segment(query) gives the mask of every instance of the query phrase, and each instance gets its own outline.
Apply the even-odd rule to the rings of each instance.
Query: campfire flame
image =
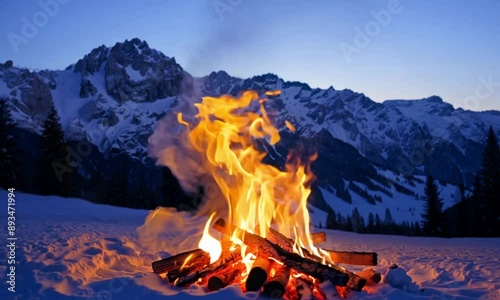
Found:
[[[199,242],[198,247],[206,252],[210,253],[210,263],[213,263],[218,260],[221,255],[222,251],[221,243],[215,238],[214,237],[210,235],[209,231],[210,225],[212,220],[215,215],[215,213],[213,213],[205,225],[202,237]]]
[[[266,99],[260,99],[255,91],[246,91],[238,98],[226,95],[217,98],[204,96],[201,103],[195,103],[198,113],[195,117],[195,123],[184,120],[182,113],[177,114],[177,122],[186,127],[188,149],[194,150],[200,154],[202,167],[212,176],[220,189],[223,197],[227,203],[229,224],[266,238],[266,231],[271,225],[275,225],[278,231],[295,239],[295,251],[301,254],[301,247],[311,250],[314,254],[321,256],[319,250],[313,246],[309,228],[310,222],[307,206],[307,199],[311,192],[309,186],[313,178],[309,165],[316,157],[310,157],[304,161],[290,154],[284,170],[262,162],[267,153],[259,143],[263,141],[272,146],[280,141],[279,131],[272,123],[265,109]],[[199,245],[211,249],[215,239],[211,239],[207,229],[212,219],[210,217]],[[284,126],[295,132],[295,127],[288,120]],[[270,91],[265,94],[271,96],[279,95],[281,91]],[[241,237],[233,235],[233,241],[239,244]],[[203,241],[211,246],[202,245]],[[241,253],[244,258],[247,253]]]

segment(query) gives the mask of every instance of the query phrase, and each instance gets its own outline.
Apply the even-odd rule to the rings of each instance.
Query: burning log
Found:
[[[267,255],[259,255],[254,262],[250,271],[248,277],[246,281],[246,291],[257,291],[263,286],[267,279],[272,263],[270,259],[269,259]]]
[[[365,278],[367,282],[368,287],[369,286],[378,284],[381,280],[381,273],[378,272],[371,268],[369,268],[357,273],[360,277]]]
[[[160,274],[170,272],[174,270],[178,270],[182,268],[182,266],[187,267],[195,266],[202,267],[210,262],[210,257],[208,253],[200,249],[184,252],[170,257],[159,260],[152,263],[152,268],[154,272]]]
[[[233,282],[236,277],[244,270],[245,266],[240,263],[234,265],[229,265],[222,271],[218,275],[214,275],[209,278],[207,286],[210,291],[216,291],[227,286]]]
[[[229,226],[227,226],[225,220],[220,218],[214,223],[213,228],[216,230],[226,235],[231,236],[234,232],[237,237],[241,239],[245,245],[246,245],[250,248],[251,252],[258,253],[262,256],[277,258],[279,257],[277,252],[267,240],[257,235],[249,233],[244,230],[240,228],[236,227],[234,229]]]
[[[353,273],[346,270],[344,270],[349,277],[348,283],[347,283],[346,287],[351,290],[357,291],[361,291],[364,286],[365,286],[367,281],[366,279],[361,277],[356,274]]]
[[[282,298],[285,293],[285,290],[288,283],[290,277],[290,273],[291,269],[286,266],[280,266],[276,268],[274,276],[267,280],[263,287],[263,293],[267,296],[273,299]]]
[[[285,251],[292,252],[294,241],[273,229],[269,228],[267,234],[270,241],[282,247]],[[346,287],[352,290],[359,291],[363,288],[367,280],[357,275],[342,268],[333,265],[330,267],[337,271],[348,275],[349,280]],[[317,262],[321,262],[322,258],[317,256],[313,254],[307,249],[301,248],[303,254],[305,258],[310,259]],[[345,255],[344,258],[348,261],[349,255]],[[356,255],[351,255],[350,257],[356,257]],[[331,257],[333,255],[329,252]],[[335,262],[339,261],[333,260]]]
[[[213,273],[219,271],[223,269],[227,266],[240,261],[242,259],[241,252],[236,250],[227,255],[221,256],[215,263],[209,264],[204,267],[200,269],[192,270],[188,273],[181,276],[176,280],[175,285],[181,287],[189,285],[195,282],[200,278],[208,276]]]
[[[257,235],[245,231],[240,228],[235,228],[236,232],[242,241],[251,248],[258,247],[256,248],[263,252],[259,252],[260,256],[264,254],[279,260],[287,266],[307,275],[317,278],[321,281],[330,280],[334,285],[345,286],[349,280],[349,275],[344,271],[327,266],[310,259],[301,257],[300,255],[285,250],[279,246]],[[231,234],[231,229],[226,226],[226,222],[222,219],[218,219],[214,224],[213,228],[222,233],[227,234]]]
[[[312,242],[315,244],[318,244],[326,241],[326,233],[324,232],[319,232],[315,233],[311,233]]]
[[[325,250],[329,254],[331,259],[336,263],[342,263],[347,264],[356,265],[377,266],[377,253],[371,252],[351,252],[341,251]]]
[[[340,263],[356,265],[364,265],[373,266],[377,265],[377,254],[373,252],[350,252],[329,250],[325,250],[329,255],[332,260],[336,263]],[[293,251],[294,242],[293,240],[285,236],[279,232],[271,228],[269,228],[267,232],[267,239],[274,243],[279,245],[283,248],[288,251]],[[322,242],[326,240],[326,235],[323,231],[319,233],[312,233],[312,239],[313,243],[318,243]],[[302,248],[302,251],[306,257],[313,259],[312,255],[309,250]],[[258,227],[256,230],[258,231]]]

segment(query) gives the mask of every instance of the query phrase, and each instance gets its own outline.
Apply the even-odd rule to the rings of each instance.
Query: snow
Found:
[[[10,92],[10,90],[7,85],[5,81],[0,77],[3,80],[0,80],[0,96],[5,96],[9,94]],[[3,71],[2,73],[1,75],[3,75]]]
[[[16,294],[9,292],[6,285],[1,286],[0,299],[163,299],[169,296],[178,299],[198,299],[201,295],[205,299],[257,299],[256,293],[243,295],[237,286],[233,285],[213,293],[207,293],[203,287],[195,286],[185,290],[170,287],[151,271],[151,262],[164,257],[195,248],[200,237],[206,218],[193,218],[185,213],[176,212],[172,209],[157,210],[153,214],[164,214],[167,218],[148,218],[148,224],[153,226],[142,226],[148,216],[148,211],[98,205],[78,199],[32,195],[16,192],[16,230],[18,247],[16,251]],[[386,279],[389,283],[366,288],[361,292],[351,292],[347,299],[451,299],[498,299],[500,286],[500,238],[473,238],[449,239],[371,235],[365,235],[336,231],[327,231],[327,243],[322,247],[331,249],[357,251],[374,251],[378,253],[379,265],[374,268],[383,274],[387,274],[390,264],[395,263],[410,277],[413,288],[406,288],[409,279],[401,274],[390,275]],[[6,254],[0,257],[0,273],[6,274]],[[404,284],[397,289],[391,285],[402,278],[406,278]],[[7,209],[1,209],[0,220],[6,223]],[[363,267],[343,265],[353,271],[360,271]],[[7,192],[0,189],[0,199],[7,199]],[[0,232],[3,237],[6,233],[6,227],[2,224]]]
[[[56,79],[57,87],[56,89],[52,91],[52,97],[63,127],[63,128],[68,129],[74,118],[78,117],[80,108],[93,100],[91,99],[80,99],[79,96],[81,77],[81,75],[69,70],[62,71],[58,71],[58,75]]]
[[[372,196],[376,195],[382,197],[382,202],[378,202],[374,205],[369,203],[366,199],[350,189],[348,189],[352,199],[352,203],[348,203],[336,196],[335,193],[323,188],[319,188],[325,200],[336,213],[340,213],[344,216],[350,216],[355,208],[358,208],[360,214],[367,222],[369,213],[376,214],[383,220],[387,208],[389,209],[396,223],[400,223],[404,221],[412,222],[421,221],[425,201],[418,199],[414,196],[398,192],[394,187],[386,188],[393,196],[391,197],[379,191],[373,191],[369,189],[363,184],[358,182],[353,182],[358,186]],[[407,178],[400,174],[399,175],[389,170],[378,169],[378,173],[389,180],[400,184],[407,188],[419,196],[423,196],[425,187],[425,176],[414,176],[421,182],[413,181],[415,186],[410,185]],[[459,199],[458,187],[451,184],[442,185],[440,182],[436,181],[440,195],[440,197],[443,201],[443,210],[456,203]],[[324,225],[326,218],[314,212],[312,216],[312,223],[317,226],[320,222]],[[347,187],[349,182],[344,182]],[[330,190],[335,190],[331,186]],[[374,182],[374,184],[381,185],[378,183]]]
[[[142,74],[141,76],[140,70],[134,70],[131,65],[130,65],[126,67],[126,71],[132,81],[136,82],[140,82],[144,80],[145,78]]]
[[[384,281],[393,287],[401,289],[407,289],[411,287],[412,283],[412,279],[403,268],[398,267],[398,266],[394,264],[390,266],[385,275],[385,279]]]

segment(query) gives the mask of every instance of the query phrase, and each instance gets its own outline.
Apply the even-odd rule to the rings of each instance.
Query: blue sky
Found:
[[[347,88],[364,93],[376,101],[391,99],[415,99],[437,94],[455,106],[473,110],[500,109],[500,1],[494,0],[463,1],[459,0],[432,1],[390,0],[357,1],[227,0],[102,1],[54,0],[28,1],[0,0],[2,25],[0,29],[0,61],[12,59],[15,65],[39,69],[48,68],[62,69],[75,62],[96,47],[103,44],[110,46],[117,42],[136,37],[146,40],[150,46],[172,56],[192,75],[201,76],[216,70],[224,70],[234,76],[246,77],[271,72],[287,80],[307,82],[313,87]],[[33,24],[36,32],[28,32],[26,22]]]

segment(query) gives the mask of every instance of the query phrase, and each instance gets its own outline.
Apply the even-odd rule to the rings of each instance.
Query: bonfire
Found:
[[[373,266],[377,264],[377,253],[343,252],[325,249],[316,246],[327,238],[324,232],[311,233],[307,203],[314,177],[310,167],[317,155],[304,156],[291,150],[283,168],[262,162],[267,154],[263,147],[259,147],[257,141],[273,146],[280,141],[280,134],[265,110],[267,101],[281,92],[272,90],[261,97],[255,91],[246,91],[238,98],[227,95],[219,97],[204,97],[201,103],[196,103],[197,113],[192,120],[186,120],[181,112],[177,114],[177,122],[183,127],[182,142],[188,151],[182,154],[166,148],[160,158],[182,167],[183,155],[196,154],[195,164],[210,175],[216,183],[225,204],[223,211],[213,211],[205,226],[197,249],[175,255],[152,263],[153,271],[170,284],[181,287],[197,284],[204,285],[211,292],[233,284],[239,285],[243,292],[260,292],[272,298],[299,299],[326,299],[333,296],[324,294],[320,283],[327,282],[333,284],[341,297],[346,297],[350,290],[359,291],[366,285],[380,282],[380,274],[371,269],[355,274],[337,265],[337,263]],[[283,124],[294,133],[295,127],[288,120]]]

